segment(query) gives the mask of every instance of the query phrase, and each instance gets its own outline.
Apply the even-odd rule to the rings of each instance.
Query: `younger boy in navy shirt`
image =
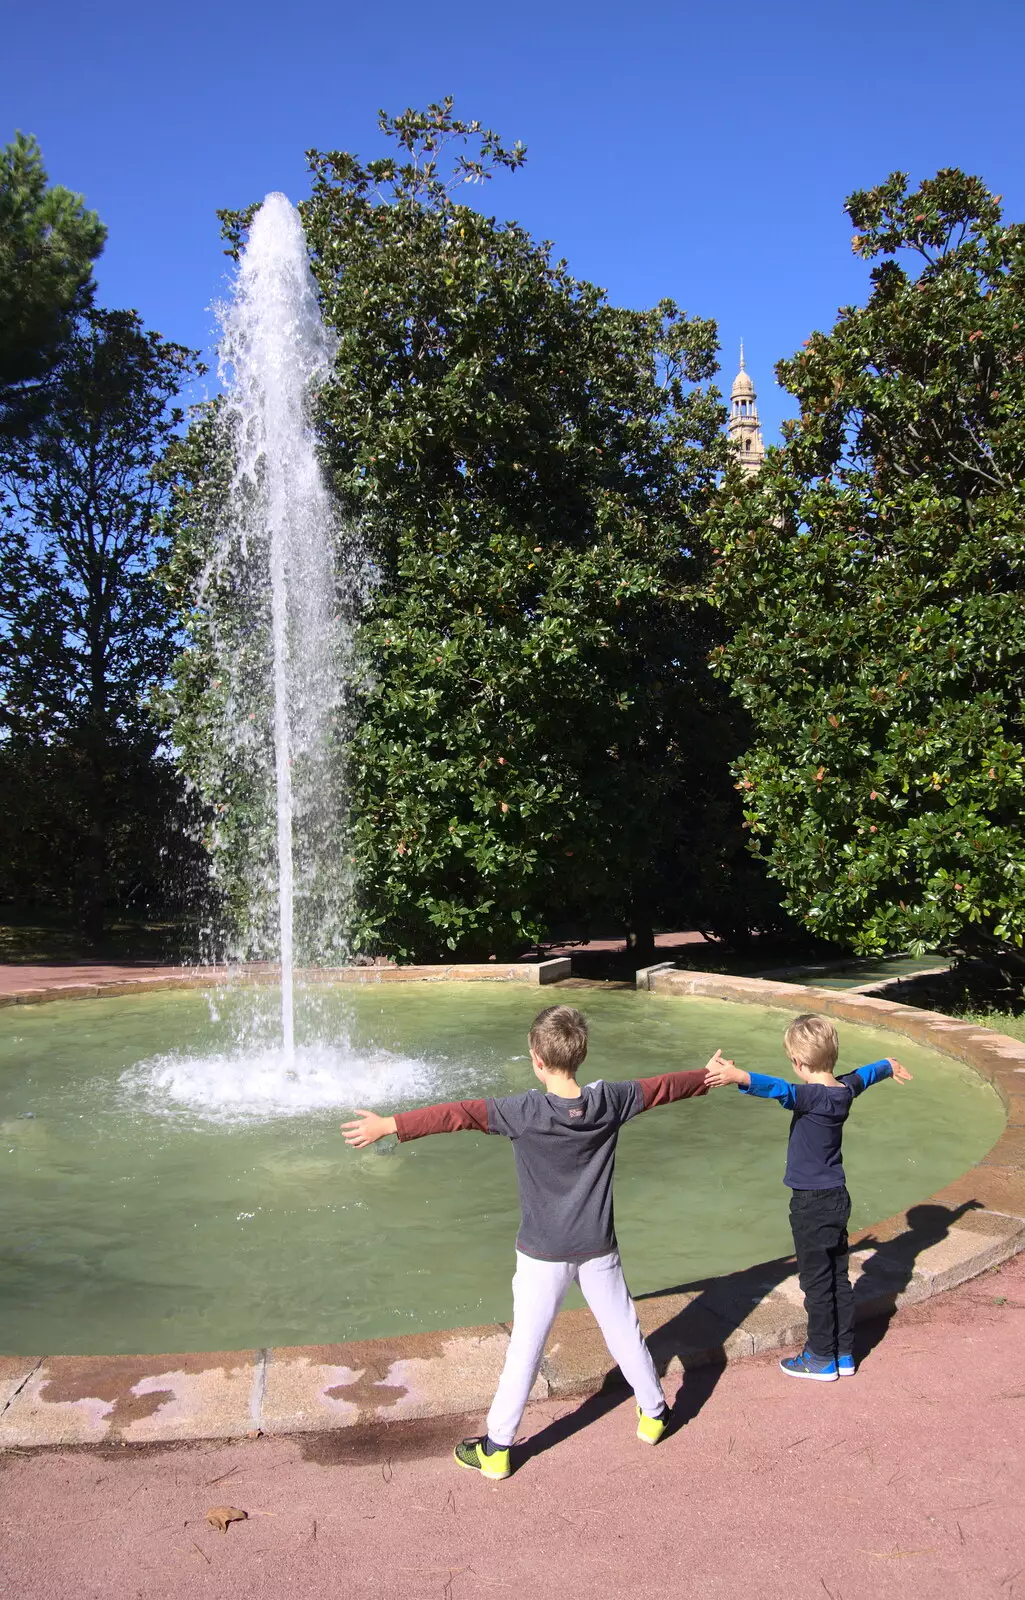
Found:
[[[792,1114],[784,1183],[791,1188],[790,1214],[799,1278],[808,1316],[807,1344],[801,1355],[781,1360],[780,1367],[789,1374],[824,1382],[853,1374],[854,1300],[849,1276],[847,1226],[852,1208],[842,1163],[842,1132],[854,1098],[871,1085],[889,1077],[901,1083],[912,1077],[896,1059],[882,1059],[835,1078],[834,1072],[839,1046],[835,1025],[824,1016],[809,1014],[798,1017],[786,1030],[784,1044],[800,1084],[738,1069],[729,1062],[711,1066],[705,1080],[710,1088],[736,1083],[741,1092],[778,1101]]]

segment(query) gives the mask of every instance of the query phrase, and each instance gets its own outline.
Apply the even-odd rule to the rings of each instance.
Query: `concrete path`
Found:
[[[42,964],[27,963],[0,964],[0,996],[32,990],[44,990],[56,987],[105,985],[113,983],[181,977],[183,969],[179,966],[165,966],[97,961]]]
[[[480,1427],[480,1417],[380,1425],[306,1438],[262,1439],[229,1444],[12,1452],[0,1456],[0,1594],[43,1600],[284,1600],[486,1600],[631,1600],[647,1596],[716,1600],[1025,1600],[1025,1258],[1019,1257],[967,1285],[861,1332],[867,1349],[857,1378],[828,1385],[801,1384],[780,1374],[774,1357],[690,1372],[677,1398],[680,1429],[654,1451],[635,1441],[631,1409],[621,1390],[579,1402],[546,1402],[530,1408],[517,1473],[494,1486],[456,1467],[449,1455],[454,1438]],[[250,1514],[221,1535],[203,1520],[208,1508],[228,1503]]]
[[[171,980],[186,977],[210,978],[219,975],[220,969],[203,970],[181,965],[155,965],[141,962],[100,959],[90,961],[70,960],[47,963],[0,963],[0,997],[29,990],[131,983],[147,980]],[[544,947],[545,958],[626,951],[626,941],[621,939],[592,940],[584,944],[556,943]],[[655,946],[660,951],[706,942],[699,931],[655,935]],[[538,958],[526,955],[518,959],[528,963]]]

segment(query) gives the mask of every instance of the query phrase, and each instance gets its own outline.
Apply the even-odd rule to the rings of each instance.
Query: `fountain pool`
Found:
[[[524,1033],[546,996],[520,985],[416,984],[300,990],[296,998],[296,1054],[289,1068],[279,1046],[263,1054],[238,1042],[255,1006],[271,1028],[281,1002],[277,990],[183,991],[9,1008],[0,1013],[0,1197],[6,1222],[0,1265],[0,1351],[74,1353],[231,1349],[372,1337],[507,1318],[517,1210],[513,1160],[504,1140],[465,1134],[350,1152],[337,1129],[342,1113],[362,1105],[393,1109],[437,1099],[517,1092],[533,1083]],[[720,1090],[706,1098],[650,1112],[623,1130],[617,1164],[617,1226],[628,1277],[636,1294],[743,1267],[789,1250],[786,1197],[781,1181],[788,1119],[778,1108]],[[843,1068],[896,1052],[916,1076],[911,1086],[881,1085],[858,1100],[844,1143],[856,1225],[867,1224],[928,1195],[985,1154],[1006,1120],[996,1093],[965,1065],[882,1031],[840,1023]],[[711,1000],[594,990],[573,996],[592,1021],[592,1048],[580,1078],[638,1076],[702,1064],[718,1045],[749,1068],[783,1074],[783,1011]]]

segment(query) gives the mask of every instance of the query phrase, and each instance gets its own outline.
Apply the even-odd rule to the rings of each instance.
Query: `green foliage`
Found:
[[[847,201],[857,255],[876,262],[866,306],[843,308],[830,334],[817,333],[777,373],[800,403],[800,415],[753,484],[729,480],[713,520],[720,557],[713,590],[734,635],[717,660],[752,717],[755,738],[737,770],[753,842],[810,930],[868,953],[946,945],[1019,966],[1025,937],[1025,834],[1022,827],[1025,520],[1025,227],[1003,224],[997,201],[976,178],[945,170],[910,193],[903,173]]]
[[[646,938],[655,920],[729,917],[726,866],[732,850],[728,759],[736,739],[723,694],[706,671],[712,616],[699,597],[706,562],[695,530],[726,458],[719,395],[709,386],[717,350],[713,323],[685,317],[670,300],[644,312],[615,307],[513,222],[500,223],[456,199],[459,186],[520,165],[525,156],[476,124],[456,120],[450,103],[379,122],[399,153],[364,164],[348,152],[310,153],[314,193],[301,208],[326,318],[339,337],[333,377],[319,397],[325,459],[340,503],[369,537],[376,584],[361,634],[368,688],[350,762],[361,898],[360,945],[401,954],[492,954],[539,936],[555,921],[614,918]],[[236,248],[251,211],[225,219]]]
[[[173,841],[183,801],[147,704],[148,691],[165,676],[176,649],[174,614],[153,570],[164,554],[153,524],[165,494],[154,472],[182,418],[172,399],[197,368],[193,353],[144,330],[135,313],[89,311],[66,340],[48,386],[48,410],[29,435],[8,439],[0,450],[0,752],[7,804],[0,840],[0,871],[6,892],[25,899],[33,883],[44,897],[70,895],[83,925],[96,936],[108,898],[155,880],[159,850],[189,853]]]
[[[60,186],[49,187],[40,149],[34,139],[18,132],[13,143],[0,150],[0,420],[8,430],[34,416],[40,397],[35,388],[51,369],[58,352],[90,298],[92,264],[103,248],[107,232],[94,212],[86,210],[81,197]]]
[[[266,682],[266,663],[254,658],[267,619],[246,616],[234,598],[230,572],[214,580],[209,605],[199,593],[227,516],[233,469],[229,432],[221,426],[223,406],[219,400],[197,408],[186,432],[170,440],[158,473],[170,496],[160,524],[168,539],[168,555],[161,577],[167,599],[182,624],[188,643],[172,663],[168,684],[156,697],[157,708],[172,736],[191,789],[202,798],[204,809],[204,844],[213,866],[223,857],[232,867],[217,874],[223,901],[218,914],[227,928],[240,929],[246,920],[251,852],[272,850],[264,802],[254,788],[250,767],[214,735],[225,718],[228,688],[219,674],[218,633],[227,636],[239,655],[242,675],[249,671],[257,682]],[[239,587],[247,594],[254,586],[242,581]],[[226,927],[218,930],[218,955]]]

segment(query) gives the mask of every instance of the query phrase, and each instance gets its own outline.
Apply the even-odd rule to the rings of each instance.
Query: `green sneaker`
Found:
[[[483,1449],[485,1438],[464,1439],[455,1447],[453,1452],[456,1462],[464,1468],[480,1471],[484,1477],[494,1480],[502,1480],[508,1477],[511,1471],[509,1448],[498,1449],[489,1454]]]
[[[638,1420],[637,1433],[638,1439],[650,1445],[655,1445],[660,1441],[666,1431],[669,1415],[668,1408],[664,1409],[662,1415],[656,1419],[643,1413],[639,1405],[636,1407]]]

